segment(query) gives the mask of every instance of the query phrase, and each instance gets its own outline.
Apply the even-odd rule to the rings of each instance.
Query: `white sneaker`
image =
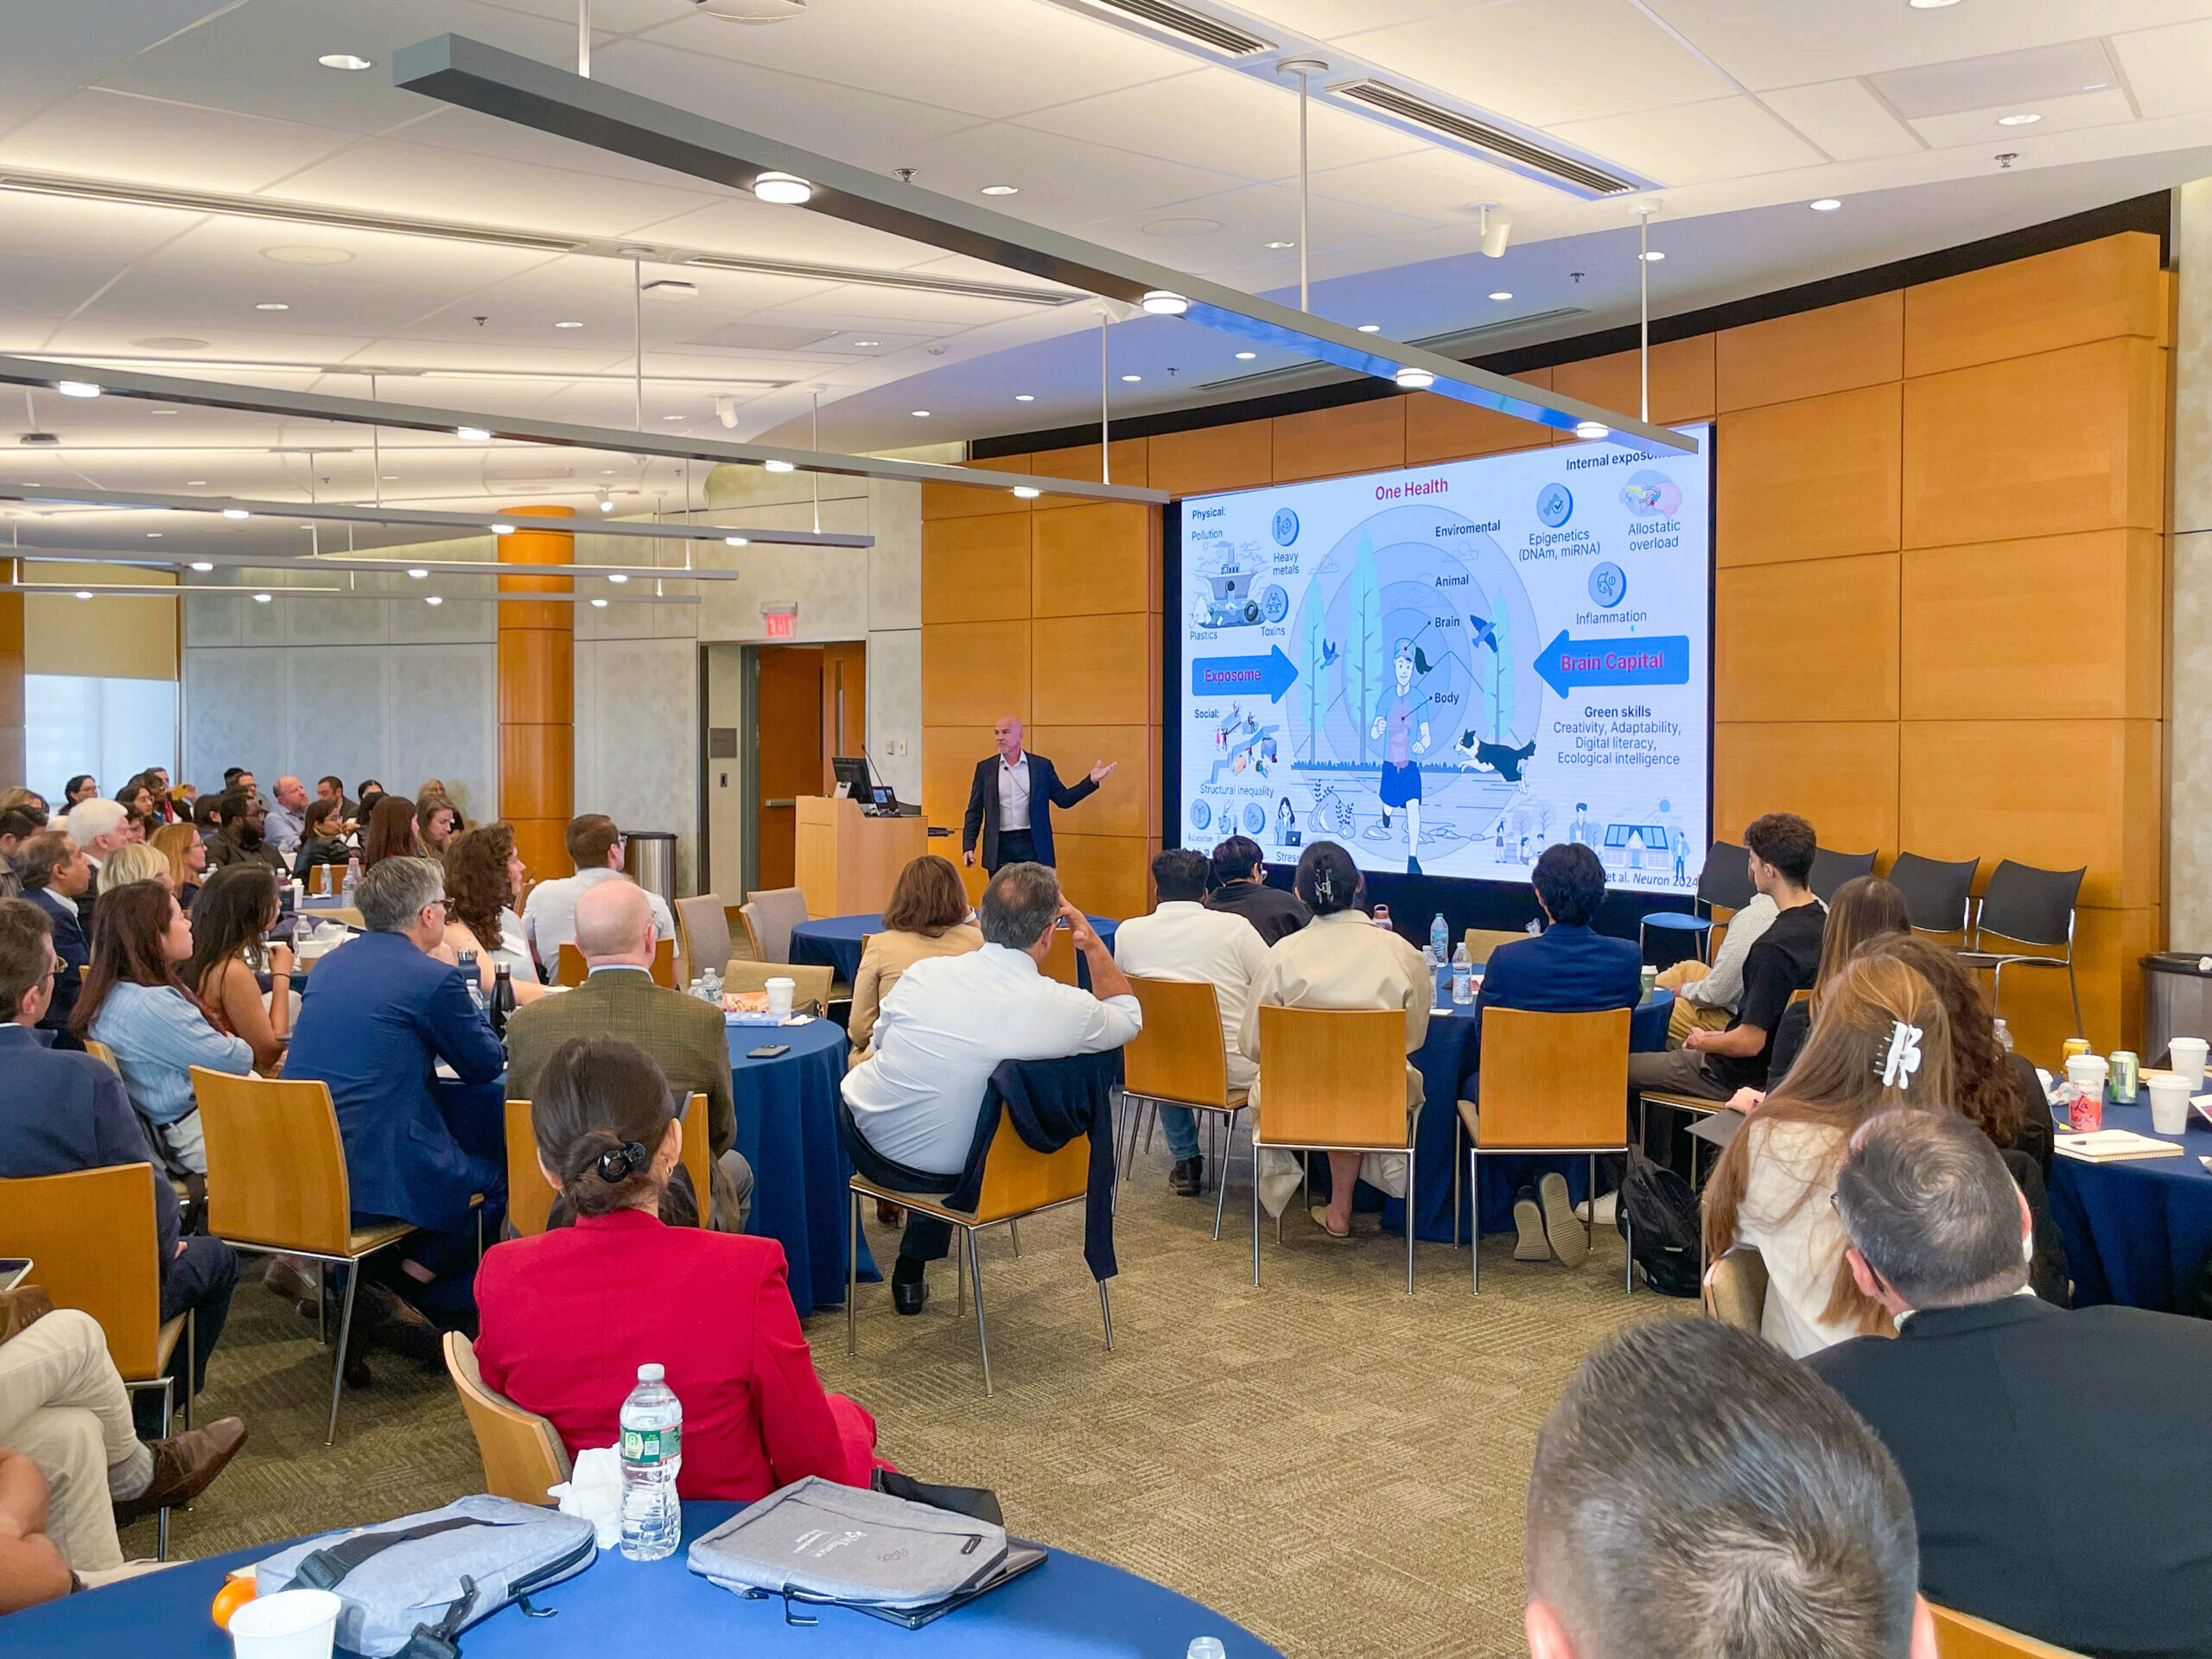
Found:
[[[1617,1225],[1617,1218],[1618,1194],[1616,1191],[1606,1193],[1597,1200],[1592,1216],[1592,1224],[1599,1229]]]

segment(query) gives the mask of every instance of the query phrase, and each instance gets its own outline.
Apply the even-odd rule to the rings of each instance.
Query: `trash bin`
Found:
[[[676,836],[674,832],[632,830],[626,833],[626,848],[625,863],[626,871],[641,887],[658,894],[672,907],[676,899]]]
[[[2145,973],[2144,1056],[2145,1064],[2157,1065],[2164,1060],[2171,1039],[2176,1036],[2212,1038],[2212,955],[2171,950],[2151,954],[2140,959]]]

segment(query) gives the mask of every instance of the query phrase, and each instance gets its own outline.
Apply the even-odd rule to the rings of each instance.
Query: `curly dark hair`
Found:
[[[1953,1104],[1961,1114],[1977,1124],[1999,1150],[2014,1149],[2026,1119],[2028,1103],[2023,1099],[2012,1064],[1995,1032],[1994,1020],[1981,989],[1952,951],[1916,935],[1886,934],[1866,941],[1858,951],[1859,957],[1887,956],[1920,972],[1945,1007],[1948,1018],[1955,1073]]]
[[[510,885],[507,864],[516,850],[512,828],[507,823],[499,822],[465,830],[449,846],[444,860],[450,916],[467,925],[486,951],[497,951],[504,948],[500,912],[520,899]]]

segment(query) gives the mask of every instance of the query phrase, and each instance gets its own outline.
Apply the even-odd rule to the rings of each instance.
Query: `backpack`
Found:
[[[1700,1216],[1697,1195],[1681,1174],[1652,1162],[1639,1148],[1630,1147],[1619,1191],[1617,1209],[1617,1225],[1629,1243],[1631,1256],[1649,1285],[1663,1295],[1692,1299],[1700,1294]]]

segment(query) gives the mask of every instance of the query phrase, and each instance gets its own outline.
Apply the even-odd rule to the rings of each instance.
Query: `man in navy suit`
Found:
[[[982,865],[990,874],[1008,863],[1033,861],[1052,867],[1055,858],[1050,814],[1052,807],[1071,808],[1096,791],[1119,763],[1099,760],[1084,781],[1070,788],[1061,782],[1051,760],[1022,751],[1023,722],[1010,715],[999,721],[994,728],[997,754],[977,763],[963,825],[963,863],[975,866],[979,836]]]
[[[362,879],[355,898],[367,931],[319,959],[308,980],[283,1074],[289,1079],[320,1079],[330,1088],[346,1153],[355,1225],[385,1218],[405,1221],[422,1230],[408,1240],[400,1271],[385,1282],[404,1300],[466,1319],[474,1252],[474,1196],[482,1194],[487,1230],[503,1207],[505,1179],[500,1165],[465,1150],[440,1109],[434,1068],[442,1059],[467,1085],[492,1084],[505,1072],[505,1052],[458,968],[432,954],[442,943],[447,910],[442,868],[432,859],[397,857],[382,860]]]
[[[1573,842],[1551,846],[1539,857],[1532,876],[1535,895],[1548,925],[1541,934],[1495,948],[1488,959],[1477,1005],[1477,1021],[1490,1007],[1560,1014],[1633,1007],[1641,996],[1641,955],[1635,942],[1598,935],[1589,925],[1604,901],[1604,868],[1594,850]],[[1564,1177],[1555,1170],[1545,1170],[1532,1190],[1524,1187],[1516,1203],[1516,1260],[1545,1260],[1555,1255],[1565,1265],[1577,1266],[1587,1254],[1587,1236],[1573,1212]],[[1480,1031],[1474,1051],[1478,1063]]]
[[[52,946],[60,962],[49,1003],[36,1026],[50,1033],[56,1047],[82,1051],[82,1043],[68,1028],[89,959],[88,944],[76,901],[92,885],[92,868],[87,856],[64,830],[50,829],[25,839],[19,848],[16,861],[24,886],[23,897],[44,912],[50,923]]]

